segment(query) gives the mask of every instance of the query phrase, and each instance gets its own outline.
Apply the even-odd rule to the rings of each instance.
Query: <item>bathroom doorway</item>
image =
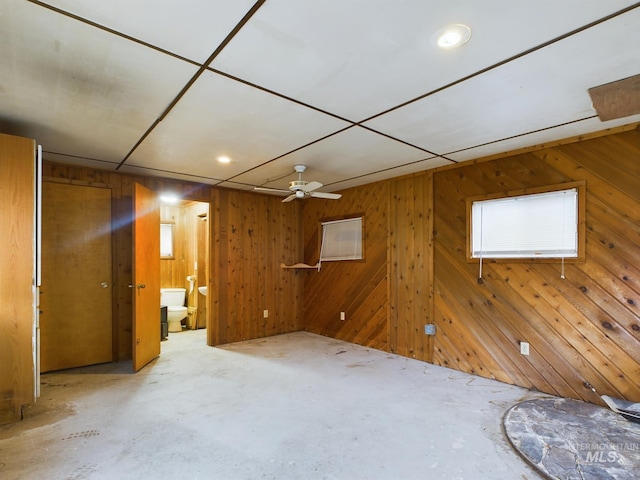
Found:
[[[190,200],[167,200],[161,195],[160,217],[161,227],[161,267],[160,284],[161,288],[185,288],[185,305],[187,309],[187,315],[181,322],[183,330],[169,331],[166,338],[170,341],[171,336],[189,330],[205,329],[208,322],[207,296],[210,274],[210,203]]]

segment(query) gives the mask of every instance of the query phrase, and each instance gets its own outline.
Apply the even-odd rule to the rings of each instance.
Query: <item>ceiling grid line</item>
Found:
[[[400,104],[371,116],[357,123],[364,123],[404,107],[450,88],[519,59],[589,29],[640,7],[640,2],[639,2],[585,25],[528,49],[461,78]]]
[[[156,127],[169,113],[183,97],[196,81],[224,48],[265,2],[267,0],[258,0],[254,5],[233,29],[225,38],[222,42],[199,68],[198,70],[182,89],[160,116],[154,122],[122,160],[116,169],[117,170],[121,168],[134,152]]]
[[[28,2],[59,14],[89,26],[132,42],[185,62],[199,67],[200,63],[164,49],[157,46],[103,25],[61,9],[40,0],[25,0]]]
[[[330,191],[546,144],[640,122],[640,114],[603,121],[591,103],[587,90],[640,74],[640,1],[622,0],[518,4],[505,0],[442,2],[370,0],[364,10],[348,1],[328,0],[324,2],[193,0],[185,4],[166,0],[79,2],[72,0],[5,0],[0,8],[0,131],[36,138],[42,144],[46,160],[139,175],[158,176],[245,190],[258,186],[285,188],[295,165],[307,165],[307,174]],[[464,46],[447,51],[436,48],[434,37],[445,20],[468,24],[473,34]],[[222,166],[215,159],[230,156],[231,162]]]
[[[498,142],[528,135],[585,120],[581,119],[516,135],[442,154],[436,153],[383,133],[362,124],[369,121],[455,86],[461,83],[500,67],[581,32],[635,9],[640,6],[639,2],[575,29],[510,57],[422,95],[360,121],[354,121],[346,119],[305,103],[296,100],[281,94],[218,70],[210,69],[219,74],[261,90],[318,111],[341,119],[380,135],[426,152],[433,155],[453,163],[459,163],[455,160],[448,158],[450,154],[457,153]],[[345,130],[343,129],[292,150],[230,177],[216,185],[232,180],[249,172],[316,143]],[[423,162],[432,158],[430,158],[406,163],[391,168],[370,172],[343,180],[347,181],[381,173]],[[342,182],[334,182],[327,185],[333,185]]]

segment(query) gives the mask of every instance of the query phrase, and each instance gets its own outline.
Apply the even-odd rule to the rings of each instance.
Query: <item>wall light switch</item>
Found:
[[[346,316],[345,312],[340,312],[340,320],[344,321],[345,319],[346,321]]]
[[[520,353],[523,355],[529,355],[529,343],[527,342],[520,342]]]
[[[263,312],[263,316],[264,318],[268,318],[269,314],[269,311],[268,310],[264,310]]]

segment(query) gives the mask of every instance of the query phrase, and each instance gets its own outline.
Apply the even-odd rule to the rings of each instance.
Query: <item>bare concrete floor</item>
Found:
[[[26,479],[366,479],[527,480],[542,478],[510,447],[502,430],[502,417],[511,405],[541,395],[516,387],[386,353],[303,332],[212,348],[206,346],[204,330],[172,334],[162,345],[162,355],[137,374],[131,373],[131,362],[103,365],[46,374],[42,378],[42,397],[22,422],[0,427],[0,479]]]

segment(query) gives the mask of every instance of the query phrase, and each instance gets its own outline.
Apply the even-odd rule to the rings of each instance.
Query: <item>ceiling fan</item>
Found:
[[[289,190],[285,190],[262,187],[254,187],[254,190],[280,194],[290,194],[283,201],[283,203],[291,201],[297,198],[300,199],[307,196],[316,198],[333,199],[337,199],[341,198],[341,194],[318,192],[316,190],[324,185],[323,184],[315,181],[309,182],[302,180],[302,173],[306,170],[306,165],[295,165],[294,169],[298,174],[298,180],[294,180],[289,183]]]

